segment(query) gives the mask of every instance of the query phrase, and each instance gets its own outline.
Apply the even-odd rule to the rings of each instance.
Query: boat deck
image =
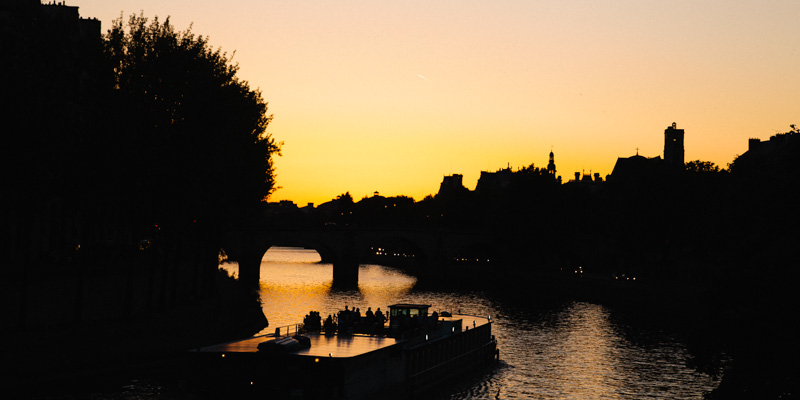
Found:
[[[347,358],[356,356],[394,345],[398,342],[395,338],[359,335],[343,336],[335,335],[329,336],[312,333],[307,333],[303,335],[310,339],[311,347],[292,352],[294,354],[302,356],[319,357]],[[214,345],[201,348],[197,351],[203,352],[238,353],[253,353],[258,352],[257,344],[273,339],[274,335],[268,334],[234,342]]]
[[[332,335],[328,336],[315,333],[302,334],[309,338],[311,344],[310,348],[298,350],[290,353],[296,355],[314,357],[350,358],[395,345],[403,340],[389,337],[362,335]],[[273,334],[255,336],[242,340],[203,347],[195,351],[213,353],[258,353],[258,344],[276,338]],[[482,317],[459,315],[451,317],[440,317],[441,321],[462,320],[464,328],[472,329],[489,323],[489,319]]]

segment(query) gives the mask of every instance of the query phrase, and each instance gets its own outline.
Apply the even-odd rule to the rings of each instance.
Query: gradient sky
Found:
[[[579,0],[272,1],[264,0],[68,0],[66,5],[77,6],[82,17],[101,19],[104,33],[114,19],[134,13],[169,18],[178,31],[189,28],[233,56],[240,66],[239,77],[261,90],[275,117],[268,131],[285,146],[275,163],[279,187],[270,199],[319,204],[347,191],[357,200],[376,191],[385,196],[408,195],[418,200],[435,193],[444,174],[463,173],[465,186],[474,190],[480,171],[531,165],[545,167],[552,148],[559,174],[567,181],[577,171],[610,173],[617,158],[634,155],[663,156],[663,130],[673,122],[685,130],[685,160],[705,159],[724,167],[747,148],[748,137],[766,139],[800,122],[800,0],[717,1]]]

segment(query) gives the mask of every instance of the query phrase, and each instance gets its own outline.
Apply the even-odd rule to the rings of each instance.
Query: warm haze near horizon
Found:
[[[100,19],[104,34],[116,18],[138,14],[170,20],[177,30],[189,28],[229,54],[240,66],[239,77],[262,91],[275,117],[268,130],[283,145],[282,156],[275,160],[278,189],[270,199],[319,204],[347,191],[357,200],[376,191],[385,196],[406,195],[418,200],[437,191],[443,175],[463,173],[465,186],[473,190],[481,170],[492,171],[505,167],[546,166],[550,149],[554,151],[558,173],[566,182],[576,172],[610,174],[617,158],[634,155],[663,156],[663,131],[672,122],[685,131],[685,159],[711,161],[723,167],[747,149],[747,138],[766,139],[800,122],[800,2],[795,0],[725,1],[572,0],[558,1],[515,0],[503,1],[417,1],[111,0],[66,0],[67,5],[78,6],[81,17]]]

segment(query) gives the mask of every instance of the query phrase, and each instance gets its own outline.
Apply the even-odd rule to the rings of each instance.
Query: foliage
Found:
[[[694,173],[702,172],[709,172],[711,173],[720,172],[721,170],[715,163],[708,161],[695,160],[693,161],[686,162],[685,167],[686,171]]]
[[[114,150],[115,181],[136,189],[132,195],[146,217],[154,220],[189,219],[222,220],[233,217],[236,212],[252,209],[260,200],[265,200],[274,188],[273,155],[279,155],[280,146],[266,130],[272,116],[267,114],[267,104],[258,90],[252,90],[247,83],[236,76],[238,68],[225,53],[211,47],[206,37],[196,35],[189,29],[178,33],[169,22],[132,15],[125,25],[121,19],[116,19],[102,41],[110,75],[107,83],[112,90],[109,113],[113,127],[109,141]]]
[[[349,192],[346,192],[346,193],[338,195],[335,199],[336,200],[352,205],[353,201],[352,197]]]

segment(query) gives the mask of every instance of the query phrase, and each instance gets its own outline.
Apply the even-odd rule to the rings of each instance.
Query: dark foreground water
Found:
[[[432,304],[432,310],[450,311],[476,315],[489,315],[494,319],[493,332],[497,336],[501,362],[496,367],[444,387],[433,396],[439,399],[699,399],[718,385],[714,379],[687,366],[689,355],[684,344],[669,333],[627,323],[624,316],[601,305],[582,302],[560,303],[521,308],[501,301],[486,293],[422,291],[414,289],[416,278],[387,267],[368,265],[360,267],[358,289],[345,291],[332,289],[332,265],[319,263],[317,252],[302,249],[278,248],[266,253],[261,270],[261,295],[264,312],[271,324],[264,332],[273,332],[275,327],[299,323],[310,310],[318,311],[324,317],[346,307],[359,308],[363,314],[368,307],[385,309],[390,304],[402,302]],[[87,395],[86,398],[141,399],[172,399],[185,398],[172,382],[150,377],[142,379],[132,378],[113,389]],[[232,274],[237,272],[236,264],[223,264]]]

